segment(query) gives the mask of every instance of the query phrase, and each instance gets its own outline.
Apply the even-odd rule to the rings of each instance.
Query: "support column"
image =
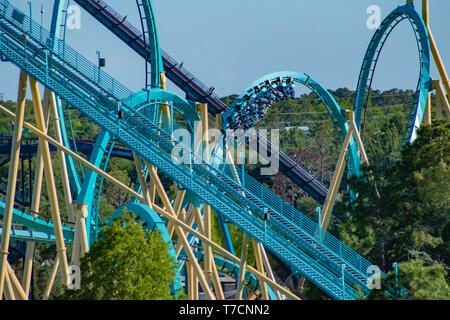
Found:
[[[431,123],[431,92],[429,92],[427,96],[427,100],[426,105],[424,112],[423,119],[423,123],[430,125]]]
[[[332,211],[335,203],[337,194],[342,178],[343,174],[345,170],[345,158],[347,154],[349,144],[353,131],[356,125],[351,124],[355,117],[351,117],[346,120],[350,120],[347,133],[345,137],[335,169],[325,201],[321,211],[321,221],[318,220],[319,226],[322,230],[326,230],[329,224],[331,216]],[[306,279],[302,276],[299,281],[298,289],[302,289]],[[366,159],[367,159],[364,148],[359,148],[360,154]],[[347,110],[347,117],[350,112]],[[358,144],[362,143],[360,139]]]
[[[270,279],[274,282],[276,282],[275,278],[273,274],[272,269],[269,262],[266,252],[262,244],[260,243],[257,244],[260,246],[261,254],[265,269]],[[281,296],[278,290],[275,290],[275,294],[276,294],[278,299],[281,300]]]
[[[217,130],[221,130],[222,122],[222,116],[220,113],[215,116],[215,129]],[[210,144],[211,150],[213,150],[215,146],[218,141],[216,136],[212,136],[211,139]]]
[[[88,204],[77,204],[75,211],[76,222],[74,239],[73,246],[72,259],[72,263],[79,266],[80,262],[80,258],[89,251],[89,247],[87,235],[86,220],[88,216]]]
[[[200,233],[205,234],[204,227],[203,218],[202,218],[200,209],[198,207],[194,207],[194,216],[197,223],[197,226]]]
[[[209,246],[207,244],[203,244],[204,252],[204,266],[205,272],[208,282],[211,282],[212,278],[212,253]],[[204,234],[210,241],[211,239],[211,210],[210,206],[206,203],[203,203],[203,207],[204,229]]]
[[[44,162],[44,167],[46,183],[48,193],[53,225],[54,224],[55,240],[61,268],[62,277],[67,286],[70,280],[67,259],[61,220],[53,171],[51,160],[51,156],[48,143],[44,139],[40,138],[39,140],[41,145],[42,155]],[[30,83],[33,99],[33,103],[36,119],[37,128],[43,132],[45,129],[45,125],[43,112],[39,90],[38,84],[36,80],[30,77]]]
[[[203,219],[199,208],[195,207],[191,204],[188,210],[187,216],[186,220],[180,220],[186,223],[189,227],[192,227],[194,223],[194,220],[197,224],[198,232],[204,235],[204,232]],[[175,250],[176,252],[176,257],[180,254],[183,247],[182,243],[178,243]],[[189,234],[189,232],[186,232],[185,234],[186,238]]]
[[[205,259],[204,263],[205,267],[205,272],[209,281],[213,283],[218,299],[224,300],[225,299],[218,274],[212,251],[212,248],[208,245],[204,243]],[[201,141],[203,142],[205,149],[203,153],[204,160],[208,163],[211,156],[209,130],[208,108],[206,103],[200,103],[202,104],[197,104],[197,108],[200,113],[201,120],[202,124],[201,133],[202,134]],[[203,204],[204,230],[204,233],[207,238],[212,241],[211,224],[211,209],[210,205],[205,202]]]
[[[13,289],[15,298],[19,300],[27,300],[28,296],[27,295],[23,289],[12,268],[8,262],[7,267],[7,273]]]
[[[242,297],[243,285],[247,264],[248,248],[249,236],[244,232],[242,244],[241,254],[240,261],[240,266],[238,279],[236,295],[236,299],[238,300],[242,300]]]
[[[322,217],[321,226],[324,231],[327,228],[331,217],[331,213],[335,203],[336,197],[345,168],[345,157],[348,151],[348,147],[353,130],[349,125],[348,131],[341,149],[337,164],[335,169],[327,196],[323,206],[322,213]]]
[[[206,243],[203,244],[205,254],[204,263],[205,272],[207,279],[209,283],[213,282],[213,286],[214,286],[217,297],[220,301],[225,299],[221,285],[217,270],[212,252],[212,248]],[[210,206],[204,203],[203,207],[204,223],[204,235],[212,242],[211,223],[211,210]]]
[[[162,90],[166,90],[166,81],[167,83],[165,72],[161,72],[160,74],[160,78],[161,88]],[[166,105],[160,105],[160,110],[163,114],[169,118],[170,118],[170,111],[168,106]]]
[[[255,255],[256,262],[257,268],[261,273],[265,275],[265,273],[263,261],[261,251],[261,249],[258,243],[254,238],[252,242],[253,243],[253,247]],[[260,285],[262,293],[262,298],[265,300],[269,300],[269,297],[267,288],[266,284],[264,280],[260,278]]]
[[[39,210],[40,206],[40,199],[42,187],[44,166],[43,165],[42,154],[40,145],[38,145],[36,160],[34,179],[32,198],[31,209],[31,215],[34,217],[38,217]],[[22,285],[28,297],[29,293],[31,280],[35,242],[27,242],[25,258],[24,259],[24,273],[22,281]],[[44,102],[44,116],[46,120],[45,123],[46,128],[44,133],[47,133],[49,120],[49,104]]]
[[[187,282],[188,288],[188,300],[194,300],[194,273],[193,268],[189,260],[187,260],[186,263],[186,270],[187,276],[186,274],[187,279],[185,279],[185,285]]]
[[[443,108],[449,121],[450,119],[450,104],[445,94],[444,90],[442,86],[442,82],[439,80],[433,80],[433,87],[436,91],[436,109],[437,117],[438,119],[442,119],[442,110]]]
[[[196,273],[194,267],[192,267],[193,272],[192,279],[192,284],[193,290],[192,294],[193,300],[199,300],[199,297],[198,278]],[[195,262],[196,264],[196,261]],[[192,263],[191,264],[192,266]]]
[[[53,266],[51,274],[49,279],[42,299],[44,300],[48,300],[51,290],[53,286],[57,271],[59,267],[59,259],[57,255],[55,262],[55,265]]]
[[[183,202],[185,194],[186,194],[186,190],[178,190],[176,196],[174,203],[174,210],[178,218],[181,218],[182,210],[181,211],[181,206]],[[173,223],[169,222],[167,226],[167,227],[168,232],[170,236],[171,238],[175,229]]]
[[[199,264],[198,263],[182,228],[176,225],[175,229],[183,245],[189,260],[192,261],[193,266],[194,270],[205,293],[207,299],[215,300],[215,296],[211,290]],[[155,171],[156,170],[150,170],[151,177],[154,182],[159,196],[167,210],[173,218],[177,218],[169,199],[159,178]]]
[[[81,228],[80,224],[80,220],[77,216],[76,209],[79,206],[75,203],[78,201],[74,200],[73,203],[75,214],[75,227],[73,243],[72,247],[72,251],[71,264],[79,266],[80,265],[81,247],[80,243],[81,241],[80,228]]]
[[[139,155],[134,151],[132,151],[134,161],[137,174],[141,188],[141,191],[147,205],[151,207],[152,203],[152,200],[149,192],[147,183],[146,181],[144,172],[141,159]]]
[[[429,38],[430,44],[430,48],[437,68],[446,91],[450,97],[450,82],[444,65],[435,41],[431,31],[430,25],[429,14],[429,0],[422,0],[422,17],[424,21],[427,31]],[[445,99],[448,102],[447,96]]]
[[[22,133],[25,111],[26,96],[27,74],[21,71],[20,76],[16,112],[16,116],[14,124],[14,129],[10,157],[10,164],[8,176],[7,193],[6,201],[3,216],[2,224],[3,231],[2,235],[0,252],[1,256],[0,265],[0,299],[2,299],[7,268],[8,261],[7,261],[9,245],[13,211],[17,178],[19,162],[20,148],[20,142],[22,137]]]
[[[57,151],[60,165],[63,188],[66,208],[68,216],[68,221],[74,224],[75,220],[75,216],[73,211],[72,198],[67,167],[66,160],[64,153],[60,150]],[[60,119],[59,118],[55,94],[51,91],[45,88],[45,93],[44,100],[47,100],[48,109],[50,110],[53,116],[55,135],[56,139],[59,143],[63,144],[63,142],[60,125],[59,124]]]
[[[6,290],[4,291],[5,299],[8,300],[16,300],[14,292],[10,278],[8,273],[6,273],[5,278],[5,284]]]

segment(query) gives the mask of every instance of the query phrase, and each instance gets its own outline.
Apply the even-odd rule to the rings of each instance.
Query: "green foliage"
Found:
[[[444,270],[450,265],[450,239],[449,235],[450,215],[450,123],[442,121],[433,121],[432,126],[422,125],[414,142],[403,147],[400,160],[389,169],[373,166],[365,168],[365,175],[360,178],[353,178],[348,181],[350,187],[357,195],[356,201],[352,201],[348,192],[337,208],[347,215],[338,228],[340,239],[383,269],[392,265],[394,261],[404,262],[403,269],[406,278],[405,286],[412,291],[411,296],[419,299],[434,298],[431,281],[429,285],[422,281],[418,281],[421,275],[436,275],[437,265]],[[448,281],[447,273],[441,272],[435,281]],[[375,184],[380,196],[376,197]],[[442,285],[443,290],[449,287]],[[427,266],[420,265],[423,261]]]
[[[366,137],[371,137],[366,139],[365,140],[365,148],[370,162],[376,164],[376,166],[383,169],[387,169],[393,166],[400,158],[399,146],[400,146],[406,121],[404,115],[399,114],[395,114],[392,118],[378,126],[371,124],[368,125]]]
[[[373,290],[367,299],[376,300],[403,300],[407,299],[418,300],[450,300],[450,288],[446,278],[448,273],[444,266],[439,264],[425,265],[423,261],[414,259],[414,260],[403,262],[398,264],[398,279],[396,282],[394,271],[388,273],[386,278],[381,278],[381,290]],[[401,294],[400,287],[409,288],[408,294]]]
[[[79,299],[124,300],[144,300],[174,299],[170,294],[170,284],[174,280],[176,263],[168,253],[168,245],[163,240],[160,234],[156,231],[147,233],[143,230],[142,223],[135,221],[135,215],[124,213],[113,221],[111,225],[103,228],[99,235],[99,239],[92,245],[91,249],[81,260],[81,290],[68,291],[64,298]]]
[[[297,206],[300,211],[301,212],[308,216],[313,217],[317,222],[317,214],[316,210],[318,206],[318,203],[311,197],[304,197],[297,200]]]
[[[229,231],[231,239],[235,252],[236,256],[240,257],[242,248],[243,233],[241,229],[235,225],[231,223],[227,224]],[[225,243],[220,226],[219,219],[218,221],[217,215],[214,210],[211,210],[213,214],[211,219],[212,225],[211,229],[212,233],[212,240],[216,243],[224,248],[226,247]],[[250,242],[248,246],[248,250],[247,263],[250,265],[255,265],[256,262],[252,244]]]
[[[105,180],[104,182],[100,204],[100,211],[103,221],[107,221],[117,209],[130,201],[129,195],[116,185]],[[125,159],[115,158],[110,158],[108,165],[107,172],[127,185],[130,185],[136,181],[137,177],[133,162]]]
[[[439,262],[447,267],[450,254],[450,237],[449,206],[450,192],[448,139],[444,122],[431,127],[422,126],[419,137],[413,145],[403,147],[403,153],[398,152],[405,129],[407,116],[413,100],[413,90],[392,89],[384,92],[372,90],[361,132],[369,159],[372,165],[365,169],[365,177],[342,182],[340,191],[341,202],[336,209],[345,215],[342,224],[337,224],[334,218],[329,229],[353,249],[384,269],[391,266],[393,261],[406,261],[410,258],[421,258],[429,266]],[[289,101],[281,101],[269,110],[259,128],[279,128],[281,149],[301,164],[327,185],[332,177],[342,141],[338,138],[328,113],[314,92]],[[318,219],[314,208],[320,205],[279,172],[269,184],[272,191],[313,219]],[[352,109],[356,93],[344,87],[330,92],[343,109]],[[319,296],[312,286],[305,286],[305,296],[315,299]],[[350,195],[347,191],[347,184],[359,194],[356,202],[350,201]],[[374,182],[382,197],[377,199]],[[258,173],[252,166],[249,174]]]
[[[450,300],[450,288],[446,278],[448,273],[444,267],[438,264],[427,266],[420,260],[411,260],[413,261],[404,262],[399,264],[399,285],[410,289],[410,298],[416,300]],[[392,271],[390,275],[392,278]]]

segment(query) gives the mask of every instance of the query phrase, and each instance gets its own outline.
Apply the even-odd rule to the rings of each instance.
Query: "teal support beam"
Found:
[[[164,71],[159,44],[157,32],[155,16],[153,10],[152,5],[150,0],[142,0],[146,21],[147,26],[147,30],[149,37],[149,41],[148,45],[151,53],[151,60],[150,62],[152,67],[151,76],[151,87],[156,88],[161,86],[161,81],[160,74]]]
[[[64,1],[60,0],[54,0],[54,4],[53,7],[51,24],[50,29],[50,34],[55,36],[58,37],[60,36],[60,29],[62,22],[62,16],[64,5]]]
[[[88,240],[89,245],[91,242],[91,228],[93,220],[94,207],[94,203],[95,197],[94,197],[98,175],[98,174],[93,171],[89,169],[86,172],[82,186],[79,194],[77,198],[77,204],[88,204],[88,216],[86,219],[86,228]],[[95,143],[93,151],[89,160],[89,162],[99,168],[101,167],[103,156],[105,155],[107,146],[111,138],[111,134],[107,130],[102,129]]]
[[[65,155],[70,185],[72,193],[72,198],[76,199],[81,189],[81,185],[80,178],[77,171],[76,164],[72,157]],[[64,116],[63,104],[60,98],[56,96],[56,101],[59,120],[63,145],[72,150],[67,129],[65,115]],[[72,143],[76,143],[75,141]]]

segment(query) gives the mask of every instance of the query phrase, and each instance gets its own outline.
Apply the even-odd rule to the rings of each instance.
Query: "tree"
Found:
[[[164,242],[161,236],[157,231],[147,232],[143,229],[142,223],[136,221],[136,216],[125,212],[114,220],[112,224],[103,228],[99,235],[99,239],[91,245],[91,249],[81,260],[81,288],[77,290],[68,290],[63,298],[75,299],[126,300],[165,300],[174,299],[170,292],[170,284],[174,281],[176,266],[175,262],[168,252],[168,244]]]
[[[403,147],[400,159],[390,168],[381,168],[374,166],[366,168],[363,177],[349,179],[349,187],[358,195],[354,201],[347,192],[337,209],[346,214],[338,229],[340,239],[369,260],[376,263],[384,270],[396,261],[401,262],[408,279],[405,283],[408,289],[412,290],[411,296],[417,298],[434,298],[430,294],[434,291],[422,288],[431,286],[418,279],[423,275],[434,274],[448,282],[447,272],[440,272],[435,271],[448,268],[450,261],[449,249],[450,245],[449,229],[450,219],[450,123],[442,121],[433,121],[432,125],[422,125],[414,142]],[[375,196],[373,180],[376,184],[380,197]],[[373,178],[369,180],[369,171]],[[444,291],[449,288],[442,285]]]
[[[396,299],[429,300],[450,300],[450,288],[446,280],[448,272],[442,265],[438,264],[427,266],[422,260],[414,259],[410,261],[404,262],[398,264],[398,272],[397,281],[393,271],[389,272],[387,276],[382,281],[381,290],[373,290],[367,298],[375,300]],[[406,295],[400,292],[401,287],[410,289]]]

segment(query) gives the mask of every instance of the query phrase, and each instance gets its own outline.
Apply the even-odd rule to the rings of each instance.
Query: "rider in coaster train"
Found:
[[[291,86],[289,89],[289,93],[292,99],[294,99],[295,95],[295,91],[293,87]]]
[[[287,87],[281,85],[281,86],[278,87],[283,96],[283,99],[289,99],[290,97],[289,92]]]

